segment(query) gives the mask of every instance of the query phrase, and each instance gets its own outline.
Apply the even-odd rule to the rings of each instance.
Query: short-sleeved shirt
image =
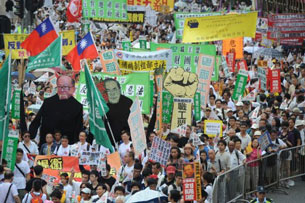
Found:
[[[0,184],[0,192],[1,190],[0,197],[0,202],[4,202],[10,186],[12,184],[12,186],[9,192],[8,199],[7,197],[7,202],[13,203],[15,202],[14,197],[18,195],[18,191],[16,185],[12,183],[4,182],[5,183]]]
[[[34,178],[30,179],[26,184],[26,188],[24,189],[28,192],[30,192],[32,188],[34,180],[35,181],[36,180],[40,180],[41,182],[42,187],[43,187],[48,184],[47,183],[45,180],[44,180],[40,178]]]
[[[25,189],[26,187],[26,177],[25,177],[29,172],[30,174],[30,168],[28,163],[24,161],[19,162],[21,163],[16,163],[17,166],[15,166],[14,173],[14,177],[13,182],[17,187],[17,189]],[[23,174],[21,173],[17,167],[18,166],[23,173]]]

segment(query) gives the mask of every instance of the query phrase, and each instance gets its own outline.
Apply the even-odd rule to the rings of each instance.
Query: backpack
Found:
[[[42,197],[43,195],[43,193],[40,193],[40,195],[35,195],[32,191],[30,194],[32,198],[31,203],[43,203]]]

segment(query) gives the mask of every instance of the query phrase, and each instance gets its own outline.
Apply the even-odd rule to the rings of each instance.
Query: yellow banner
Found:
[[[166,60],[149,60],[131,61],[126,61],[118,59],[118,63],[122,74],[125,74],[130,73],[134,71],[153,71],[158,68],[163,67],[165,70],[166,66]]]
[[[173,113],[172,115],[171,130],[175,129],[180,126],[185,125],[183,124],[191,125],[191,121],[192,103],[192,99],[188,98],[174,98]]]
[[[14,59],[19,59],[24,58],[24,59],[28,58],[28,55],[26,50],[21,48],[20,44],[27,38],[28,34],[4,34],[4,43],[5,55],[7,56],[9,55],[9,51],[10,49],[12,50],[11,54],[12,52],[11,58]]]
[[[19,59],[24,58],[24,59],[28,58],[29,55],[28,55],[26,50],[21,48],[20,44],[28,37],[28,34],[4,34],[4,43],[5,53],[7,57],[9,53],[10,48],[12,51],[12,59]],[[75,31],[73,30],[66,30],[68,31],[59,32],[60,35],[61,33],[63,37],[62,40],[62,55],[67,55],[75,46]]]
[[[187,43],[204,42],[221,40],[234,38],[239,37],[255,37],[256,30],[257,12],[252,12],[245,14],[230,14],[223,16],[212,16],[198,17],[186,18],[184,25],[183,37],[182,42]]]

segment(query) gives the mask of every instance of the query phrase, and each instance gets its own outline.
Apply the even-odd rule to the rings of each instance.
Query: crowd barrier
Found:
[[[303,176],[305,176],[305,145],[295,147],[287,148],[281,150],[276,153],[262,155],[262,157],[239,165],[240,166],[235,167],[216,177],[213,184],[212,203],[248,202],[248,197],[255,192],[258,185],[264,186],[268,190],[280,190],[285,193],[285,191],[280,189],[283,187],[287,188],[291,186],[292,179]]]

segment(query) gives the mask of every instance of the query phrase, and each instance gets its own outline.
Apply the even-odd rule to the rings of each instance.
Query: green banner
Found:
[[[0,140],[4,140],[2,139],[7,136],[8,133],[9,117],[10,108],[11,96],[11,54],[9,54],[1,69],[0,70]]]
[[[125,51],[132,51],[131,41],[122,41],[122,49]]]
[[[200,97],[200,93],[198,92],[196,92],[194,98],[194,115],[195,121],[200,121],[201,119],[201,108]]]
[[[100,73],[93,73],[93,76],[99,78],[97,79],[113,78],[117,80],[120,83],[121,87],[121,93],[127,97],[133,100],[135,100],[136,96],[140,97],[139,98],[143,114],[150,114],[151,100],[151,95],[150,90],[151,92],[150,81],[150,73],[148,72],[139,72],[133,73],[126,75],[121,75],[109,74],[98,72]]]
[[[199,54],[205,54],[209,55],[216,56],[216,49],[215,45],[185,44],[177,44],[159,43],[161,44],[153,43],[151,41],[150,47],[152,51],[158,50],[161,49],[171,49],[172,51],[172,66],[175,67],[181,67],[193,73],[197,73],[197,67],[199,58]]]
[[[3,145],[2,159],[6,160],[7,162],[7,167],[14,171],[16,159],[16,152],[18,144],[19,138],[18,140],[19,136],[18,131],[10,130],[8,136],[5,137]]]
[[[91,74],[88,68],[87,63],[85,66],[85,76],[87,91],[87,97],[89,105],[89,118],[90,132],[94,135],[97,144],[102,145],[110,150],[110,152],[113,152],[113,148],[105,127],[104,122],[102,118],[109,110],[107,104],[102,96],[100,92],[97,88],[94,82]]]
[[[80,73],[79,81],[76,93],[76,98],[83,106],[83,110],[86,112],[88,112],[89,106],[88,107],[87,94],[86,81],[85,74],[82,70]]]
[[[22,89],[18,88],[14,90],[12,102],[11,117],[14,119],[20,119],[20,102],[21,90]]]
[[[60,36],[55,40],[44,50],[39,54],[37,56],[29,57],[29,62],[27,66],[26,72],[33,71],[31,70],[38,69],[54,67],[59,67],[61,66],[62,54],[62,36]]]
[[[194,13],[190,13],[176,12],[178,13],[174,13],[174,20],[176,31],[176,39],[182,39],[185,18],[194,17],[212,16],[221,15],[221,12],[213,12],[199,13],[199,12]]]
[[[240,70],[237,76],[237,77],[234,90],[232,98],[234,100],[238,100],[240,96],[243,96],[243,92],[244,93],[247,82],[248,76],[248,72],[244,70]]]
[[[221,60],[221,56],[216,56],[215,61],[216,59],[216,64],[215,64],[213,73],[212,74],[211,81],[218,81],[219,77],[219,66],[220,66],[222,61]]]
[[[109,1],[101,0],[83,0],[82,3],[82,12],[83,18],[87,19],[90,18],[104,19],[106,22],[107,20],[114,21],[127,20],[127,0],[113,0]]]
[[[162,122],[168,124],[172,123],[171,122],[172,111],[173,105],[173,95],[171,94],[167,91],[163,91],[162,94]]]
[[[140,40],[139,38],[140,49],[147,49],[147,40],[145,38],[141,38]]]

